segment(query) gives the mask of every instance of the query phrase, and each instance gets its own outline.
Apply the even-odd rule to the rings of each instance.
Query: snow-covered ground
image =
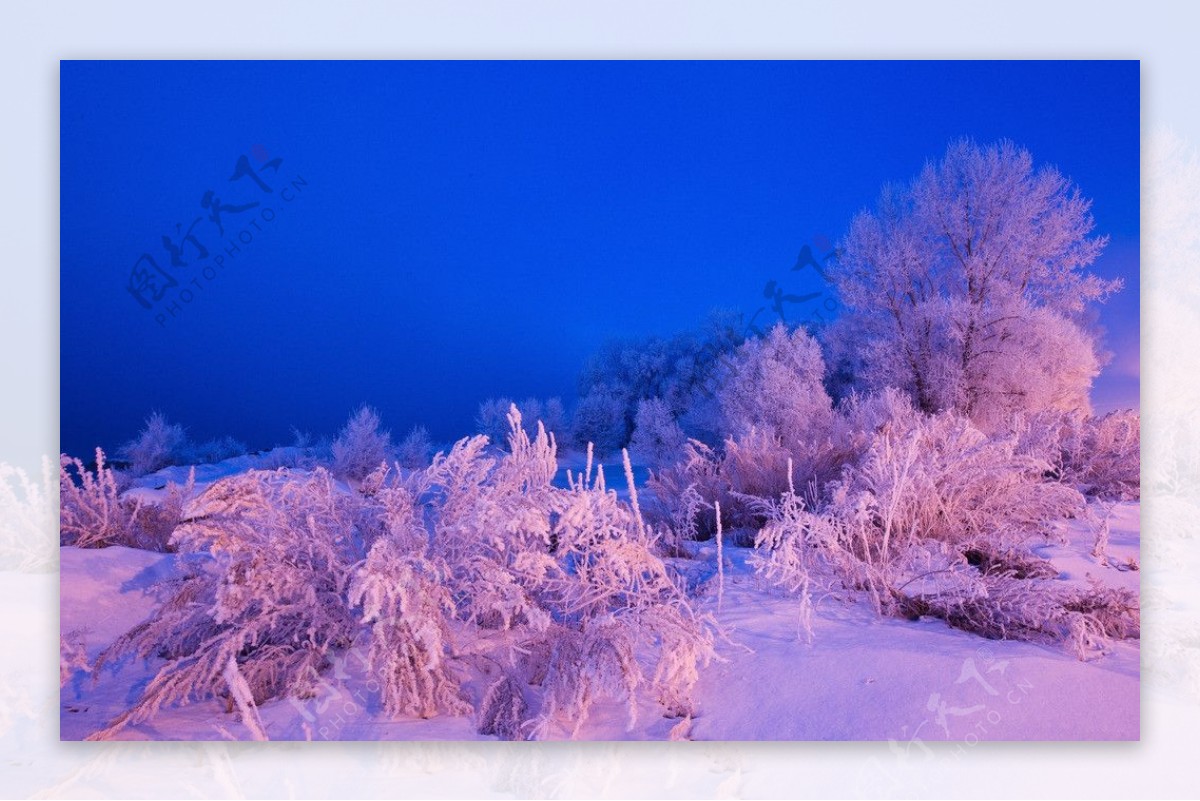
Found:
[[[714,546],[709,542],[682,564],[699,584],[698,608],[715,614],[729,636],[718,648],[722,659],[704,670],[696,690],[696,713],[689,723],[664,718],[649,698],[641,704],[637,724],[627,731],[627,706],[617,702],[594,711],[580,731],[580,739],[664,739],[671,731],[698,740],[888,740],[904,752],[923,749],[925,741],[1052,740],[1136,740],[1139,736],[1139,643],[1119,641],[1104,656],[1081,662],[1061,646],[981,639],[934,620],[879,619],[865,606],[818,599],[811,645],[799,630],[799,602],[765,587],[747,563],[748,550],[727,546],[724,593],[718,605]],[[82,641],[91,660],[126,629],[144,620],[164,598],[166,583],[202,566],[203,559],[116,547],[97,550],[61,549],[61,628],[65,637]],[[365,667],[364,654],[351,651],[331,667],[319,696],[303,701],[272,701],[259,709],[268,735],[280,740],[483,740],[469,716],[395,719],[382,714],[377,683]],[[1066,544],[1040,547],[1039,553],[1054,562],[1064,582],[1085,583],[1094,578],[1109,586],[1138,588],[1139,503],[1124,503],[1113,508],[1106,564],[1091,555],[1095,534],[1082,520],[1065,524]],[[96,677],[78,671],[61,692],[61,738],[80,739],[104,726],[133,702],[160,662],[130,660]],[[151,721],[123,729],[121,739],[246,739],[250,734],[221,700],[209,700],[163,711]],[[249,464],[224,463],[196,476],[202,483],[245,469]],[[140,489],[153,494],[168,476],[158,474]]]

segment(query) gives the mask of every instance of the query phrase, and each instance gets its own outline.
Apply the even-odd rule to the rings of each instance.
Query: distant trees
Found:
[[[674,419],[691,435],[716,440],[722,432],[716,431],[711,382],[718,363],[744,341],[740,317],[718,312],[711,316],[704,327],[667,338],[653,336],[609,341],[590,359],[581,374],[575,424],[575,445],[582,446],[592,440],[601,453],[616,451],[627,444],[634,432],[640,402],[653,399],[661,401]]]
[[[982,146],[965,139],[951,144],[941,161],[928,164],[908,187],[886,186],[874,210],[858,214],[829,273],[847,312],[830,333],[829,344],[836,365],[835,374],[852,375],[852,385],[869,390],[893,385],[910,393],[921,412],[954,409],[990,429],[1016,412],[1087,409],[1087,393],[1099,367],[1095,336],[1083,329],[1081,312],[1119,287],[1119,281],[1107,281],[1087,272],[1106,244],[1106,237],[1094,237],[1090,203],[1069,180],[1052,167],[1034,168],[1031,153],[1008,142]]]

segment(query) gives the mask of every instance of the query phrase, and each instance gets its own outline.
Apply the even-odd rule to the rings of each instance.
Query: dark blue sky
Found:
[[[373,403],[397,435],[419,422],[445,440],[467,432],[479,401],[492,395],[573,397],[578,368],[605,338],[694,328],[717,306],[754,312],[767,279],[804,280],[788,270],[803,243],[840,238],[854,212],[874,201],[883,182],[908,179],[956,137],[1010,138],[1069,175],[1093,201],[1098,231],[1113,237],[1097,271],[1126,279],[1126,289],[1100,311],[1115,358],[1093,393],[1099,409],[1138,404],[1139,68],[1133,62],[65,62],[61,66],[61,409],[63,451],[81,454],[131,438],[149,411],[158,408],[199,438],[230,434],[258,447],[289,440],[289,427],[331,434],[358,403]],[[168,287],[156,301],[154,285],[129,288],[134,265]],[[224,237],[201,201],[210,189],[217,195]],[[163,235],[182,247],[175,267]]]

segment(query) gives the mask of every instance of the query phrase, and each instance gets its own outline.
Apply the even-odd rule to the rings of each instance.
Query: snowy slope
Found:
[[[704,740],[892,740],[899,749],[921,748],[924,741],[1045,740],[1127,740],[1139,737],[1139,643],[1119,642],[1107,655],[1085,662],[1054,645],[988,640],[950,628],[940,621],[879,620],[865,607],[818,599],[812,644],[798,632],[799,603],[762,586],[746,563],[747,550],[726,547],[725,587],[719,611],[715,589],[715,548],[707,543],[687,567],[701,579],[699,607],[716,613],[729,632],[719,651],[724,660],[708,666],[697,688],[697,714],[676,733]],[[161,583],[204,568],[204,559],[117,548],[87,550],[61,549],[62,633],[83,639],[91,659],[122,632],[146,618],[164,595]],[[272,739],[419,740],[482,740],[469,716],[390,720],[381,713],[376,683],[354,651],[331,668],[321,695],[305,701],[277,701],[262,705],[261,716]],[[1094,577],[1108,585],[1137,588],[1140,572],[1126,568],[1139,554],[1139,504],[1119,504],[1111,515],[1107,563],[1090,556],[1095,536],[1081,520],[1066,526],[1067,543],[1038,549],[1059,568],[1062,581],[1085,582]],[[61,701],[62,739],[80,739],[103,725],[127,706],[157,665],[128,662],[94,680],[80,671],[63,689]],[[242,739],[249,733],[219,700],[210,700],[164,711],[151,722],[123,730],[122,739]],[[627,731],[625,704],[603,705],[580,730],[582,739],[663,739],[679,721],[665,719],[646,698],[635,727]]]

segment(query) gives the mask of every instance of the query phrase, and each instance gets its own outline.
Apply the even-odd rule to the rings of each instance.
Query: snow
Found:
[[[800,603],[762,585],[747,563],[748,550],[727,545],[723,601],[717,610],[715,544],[696,545],[693,560],[678,560],[697,586],[699,611],[715,613],[729,635],[717,648],[722,659],[701,672],[694,718],[678,728],[695,740],[887,740],[908,753],[929,741],[1050,740],[1135,740],[1139,738],[1139,642],[1123,640],[1097,658],[1081,662],[1059,645],[986,640],[932,620],[879,619],[864,605],[848,605],[834,598],[817,598],[811,645],[798,629]],[[90,660],[127,629],[144,620],[165,597],[165,583],[204,568],[206,557],[151,553],[122,547],[88,550],[61,548],[61,631],[83,639]],[[390,718],[382,712],[377,683],[365,667],[364,653],[349,652],[329,669],[323,690],[313,699],[272,701],[258,708],[267,733],[275,740],[479,740],[472,717]],[[1064,582],[1085,583],[1094,578],[1107,585],[1137,589],[1141,572],[1128,568],[1139,559],[1139,503],[1121,503],[1112,510],[1106,562],[1091,555],[1096,536],[1085,520],[1062,524],[1066,543],[1038,546],[1037,553],[1052,560]],[[161,663],[153,658],[145,664],[131,659],[97,678],[80,672],[61,690],[61,739],[83,739],[126,708]],[[164,710],[151,721],[123,729],[121,739],[251,739],[251,733],[221,701],[209,700]],[[637,725],[629,731],[624,703],[600,704],[581,729],[578,737],[591,740],[664,739],[680,720],[664,718],[653,699],[640,699]],[[549,736],[567,738],[571,732],[559,729]]]

